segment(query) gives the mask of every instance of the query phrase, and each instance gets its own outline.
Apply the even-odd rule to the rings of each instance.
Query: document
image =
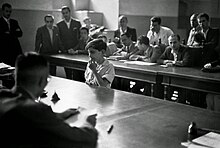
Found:
[[[184,142],[180,144],[189,148],[220,148],[220,134],[214,133],[215,132],[210,132],[206,134],[193,140],[191,141],[193,142]]]
[[[158,63],[153,63],[141,61],[126,61],[123,63],[129,64],[142,65],[148,65],[146,66],[156,65]]]

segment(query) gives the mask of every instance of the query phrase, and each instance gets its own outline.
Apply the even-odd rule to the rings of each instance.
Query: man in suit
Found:
[[[64,53],[73,54],[75,54],[76,50],[77,49],[75,49],[79,41],[80,37],[80,31],[81,25],[80,21],[79,21],[75,19],[70,16],[70,8],[66,6],[63,6],[61,10],[64,19],[57,23],[57,27],[58,27],[60,33],[60,37],[62,42],[64,46]],[[80,73],[78,71],[74,71],[68,68],[65,68],[66,76],[69,80],[70,79],[78,80],[78,76],[76,76]]]
[[[208,14],[204,13],[200,13],[197,18],[198,20],[199,25],[201,28],[201,32],[204,36],[205,39],[203,45],[202,62],[201,60],[203,66],[205,64],[211,62],[218,59],[217,47],[219,44],[219,29],[210,27],[209,17]]]
[[[10,18],[12,11],[12,7],[10,4],[6,3],[5,2],[2,6],[2,17],[0,17],[0,43],[1,47],[0,52],[0,62],[3,62],[12,66],[14,66],[15,62],[17,56],[22,53],[22,51],[18,38],[22,36],[22,31],[17,21],[13,19]]]
[[[45,25],[38,28],[37,31],[35,42],[35,51],[41,54],[55,54],[61,52],[62,49],[63,51],[63,47],[60,39],[59,32],[58,28],[57,27],[53,25],[54,21],[54,16],[49,14],[48,14],[44,17]],[[56,74],[56,66],[52,65],[50,65],[50,74],[55,76]]]
[[[96,122],[96,118],[94,115],[88,117],[81,128],[75,127],[71,127],[66,123],[64,121],[67,117],[73,114],[75,112],[72,110],[68,110],[62,113],[55,114],[50,107],[38,101],[37,101],[39,97],[42,93],[44,89],[48,82],[49,71],[47,62],[42,56],[35,53],[29,53],[22,55],[18,56],[16,63],[15,70],[15,86],[10,90],[0,90],[0,137],[1,141],[0,143],[0,147],[7,147],[11,148],[17,147],[21,147],[52,148],[50,147],[59,148],[67,148],[88,146],[89,147],[95,147],[97,140],[97,131],[95,128]]]
[[[121,48],[122,46],[120,39],[121,35],[127,32],[131,35],[131,40],[135,42],[137,41],[137,36],[136,29],[134,28],[128,27],[128,18],[125,16],[123,15],[119,17],[119,27],[114,33],[114,42],[116,43],[117,47]]]

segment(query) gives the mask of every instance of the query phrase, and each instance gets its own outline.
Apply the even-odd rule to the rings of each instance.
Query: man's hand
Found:
[[[77,50],[76,52],[75,50],[71,48],[71,49],[68,50],[68,53],[71,54],[77,54]]]
[[[77,109],[71,108],[73,109],[68,109],[65,111],[61,113],[56,114],[61,118],[64,119],[70,118],[68,117],[75,115],[79,113],[79,110]]]
[[[204,65],[204,68],[211,68],[211,66],[212,68],[211,63],[208,63]]]
[[[89,67],[92,71],[96,71],[97,63],[96,65],[95,61],[91,60],[89,62]]]

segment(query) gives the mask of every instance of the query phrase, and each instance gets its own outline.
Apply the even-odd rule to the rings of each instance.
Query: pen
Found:
[[[113,129],[113,125],[110,125],[107,130],[107,133],[110,134]]]

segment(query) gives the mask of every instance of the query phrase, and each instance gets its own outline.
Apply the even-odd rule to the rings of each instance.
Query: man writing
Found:
[[[94,116],[89,116],[83,127],[79,128],[75,127],[70,127],[68,124],[64,123],[64,119],[71,114],[71,111],[63,112],[65,113],[56,114],[52,112],[51,108],[39,102],[36,102],[37,98],[41,95],[44,89],[48,82],[49,70],[47,61],[41,56],[37,54],[33,53],[27,53],[29,54],[22,55],[18,57],[16,62],[15,77],[15,85],[12,90],[0,90],[0,129],[1,133],[0,136],[1,140],[0,147],[45,147],[63,147],[67,148],[88,145],[92,147],[96,145],[97,137],[97,132],[95,128],[96,120]]]

